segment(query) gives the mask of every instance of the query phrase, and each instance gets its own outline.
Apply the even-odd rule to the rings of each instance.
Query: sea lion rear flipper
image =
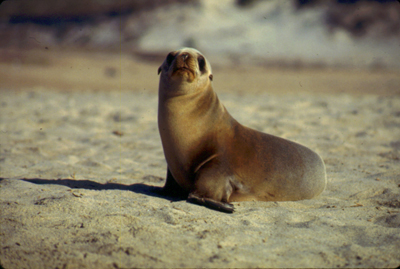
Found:
[[[190,193],[188,197],[187,202],[202,205],[208,208],[216,210],[227,213],[233,213],[234,211],[234,207],[232,204],[214,200],[209,198],[200,197],[194,193]]]
[[[183,198],[183,199],[187,197],[188,193],[182,189],[182,187],[177,183],[175,179],[172,175],[169,169],[167,169],[167,173],[166,182],[164,186],[160,191],[160,194],[168,196],[172,196],[176,197]]]

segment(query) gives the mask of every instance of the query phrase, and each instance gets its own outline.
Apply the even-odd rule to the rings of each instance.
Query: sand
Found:
[[[260,67],[214,67],[214,87],[222,102],[238,121],[249,127],[299,142],[318,152],[326,163],[328,182],[327,189],[315,199],[292,202],[246,202],[234,203],[236,210],[234,214],[225,214],[179,200],[157,195],[156,190],[164,184],[166,166],[157,127],[157,63],[142,63],[127,55],[70,54],[62,52],[44,56],[40,53],[24,54],[25,60],[18,63],[3,60],[0,64],[0,133],[1,147],[0,170],[0,263],[5,268],[119,268],[152,267],[395,267],[400,265],[400,77],[397,71],[308,70],[269,69]]]

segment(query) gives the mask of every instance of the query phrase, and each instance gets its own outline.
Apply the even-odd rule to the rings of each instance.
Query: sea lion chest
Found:
[[[194,176],[200,165],[211,156],[217,154],[218,150],[216,146],[221,121],[222,121],[226,112],[225,108],[220,104],[216,95],[211,91],[188,96],[181,96],[165,99],[161,98],[159,102],[158,115],[158,126],[166,160],[169,168],[176,181],[184,188],[189,190],[194,179]]]

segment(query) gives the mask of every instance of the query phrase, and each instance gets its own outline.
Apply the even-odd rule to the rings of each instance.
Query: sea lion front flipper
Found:
[[[167,169],[166,183],[165,183],[164,187],[160,190],[160,194],[162,195],[178,197],[183,199],[187,197],[188,193],[182,189],[182,187],[177,183],[175,179],[171,173],[169,169]]]
[[[216,210],[227,213],[233,213],[234,211],[234,207],[232,204],[214,200],[209,198],[200,197],[194,193],[190,193],[188,197],[187,202],[202,205],[208,208]]]

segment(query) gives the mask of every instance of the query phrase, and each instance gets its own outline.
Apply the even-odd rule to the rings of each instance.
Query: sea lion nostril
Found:
[[[188,58],[189,54],[185,53],[184,52],[181,56],[184,61]]]

